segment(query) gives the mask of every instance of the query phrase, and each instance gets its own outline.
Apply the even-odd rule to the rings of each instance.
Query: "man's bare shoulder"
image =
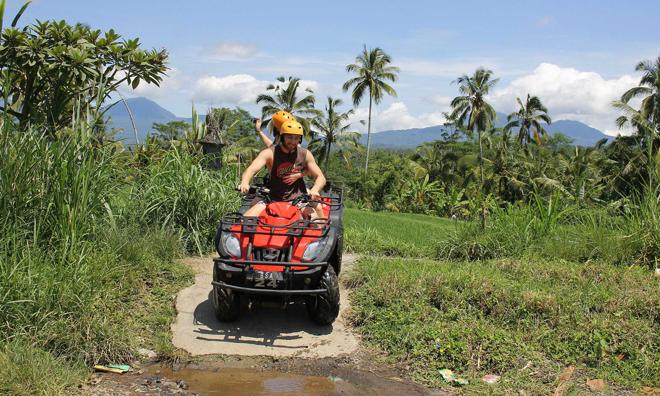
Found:
[[[260,152],[258,155],[264,158],[272,158],[273,156],[273,148],[269,147],[260,151]]]
[[[308,149],[307,148],[305,156],[306,160],[306,161],[310,162],[315,162],[315,158],[312,152]]]

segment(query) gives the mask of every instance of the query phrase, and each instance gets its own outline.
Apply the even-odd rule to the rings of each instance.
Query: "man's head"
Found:
[[[298,144],[302,142],[303,132],[303,128],[301,124],[296,121],[286,121],[281,125],[280,132],[282,144],[284,148],[288,151],[292,151],[296,149]]]

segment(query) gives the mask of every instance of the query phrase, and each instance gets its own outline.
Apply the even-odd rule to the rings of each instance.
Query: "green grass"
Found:
[[[105,242],[91,245],[76,254],[74,263],[47,254],[37,248],[24,245],[12,253],[0,249],[0,316],[0,351],[0,390],[10,389],[9,394],[70,394],[69,389],[84,380],[93,364],[115,362],[128,363],[134,359],[137,348],[144,347],[155,350],[165,358],[172,354],[169,326],[175,314],[171,297],[192,281],[192,275],[186,267],[174,260],[183,254],[183,246],[177,235],[163,230],[123,229],[104,233]],[[47,372],[59,375],[42,375]],[[25,356],[35,356],[32,361]]]
[[[566,206],[560,209],[553,205],[540,203],[535,206],[511,207],[494,210],[488,220],[486,229],[482,230],[477,223],[460,223],[448,237],[438,242],[436,257],[440,259],[481,260],[510,257],[541,257],[547,259],[561,259],[577,262],[599,261],[606,265],[640,265],[654,268],[660,265],[660,205],[656,197],[660,190],[655,190],[637,198],[634,207],[629,213],[621,214],[605,207],[590,207]]]
[[[233,183],[223,172],[212,173],[204,170],[197,155],[178,151],[158,152],[146,161],[143,154],[135,157],[117,153],[114,146],[98,146],[86,125],[77,125],[57,139],[49,139],[32,130],[19,131],[9,122],[0,125],[0,316],[0,394],[71,394],[96,363],[130,363],[139,347],[154,349],[165,359],[175,355],[170,339],[170,324],[175,314],[171,297],[193,280],[190,271],[175,260],[190,251],[207,251],[220,215],[237,202],[237,194],[228,194]]]
[[[422,215],[386,212],[373,212],[346,208],[344,216],[345,238],[346,250],[364,254],[412,257],[432,257],[435,252],[435,247],[439,241],[445,238],[454,228],[453,221],[442,218]]]
[[[87,369],[80,362],[74,363],[62,358],[57,358],[42,349],[34,347],[23,341],[12,341],[8,343],[0,343],[0,395],[65,395],[76,394],[77,389],[76,385],[87,373]]]
[[[622,268],[610,265],[574,263],[554,260],[506,260],[473,262],[444,262],[398,259],[385,261],[367,258],[360,260],[352,281],[353,321],[368,342],[384,350],[392,361],[402,362],[410,366],[417,380],[436,387],[443,384],[437,370],[448,368],[471,380],[465,393],[504,393],[524,388],[535,394],[552,394],[559,372],[566,366],[575,365],[584,377],[599,378],[623,387],[657,386],[660,370],[657,364],[660,357],[658,326],[660,307],[657,292],[660,280],[647,270],[638,267]],[[478,379],[485,374],[503,375],[497,387],[489,388]]]

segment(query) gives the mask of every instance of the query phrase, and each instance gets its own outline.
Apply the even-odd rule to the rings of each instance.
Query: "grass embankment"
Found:
[[[437,243],[448,235],[454,229],[455,225],[453,221],[443,218],[414,214],[378,212],[372,212],[349,208],[345,208],[344,220],[346,250],[353,252],[364,254],[409,257],[434,257]]]
[[[236,204],[237,198],[231,187],[236,184],[224,174],[204,171],[198,156],[177,149],[145,151],[136,156],[120,152],[112,145],[98,145],[85,125],[61,132],[59,139],[50,139],[34,131],[19,131],[7,121],[0,130],[0,394],[71,394],[96,363],[131,363],[139,347],[154,349],[164,358],[172,355],[169,326],[174,316],[172,298],[180,288],[192,281],[192,274],[175,260],[186,253],[209,249],[218,217]]]
[[[428,242],[440,240],[437,252],[443,254],[451,247],[460,261],[362,258],[353,277],[354,323],[367,341],[385,352],[392,361],[402,362],[409,366],[416,380],[434,386],[445,384],[437,370],[447,368],[470,380],[465,393],[505,393],[523,389],[539,394],[551,393],[563,368],[573,365],[579,370],[571,384],[575,389],[584,388],[585,378],[602,378],[614,387],[637,388],[643,386],[657,386],[660,338],[657,332],[660,308],[657,292],[660,281],[647,266],[624,266],[612,264],[605,259],[618,256],[603,254],[594,243],[582,249],[590,255],[570,255],[577,249],[568,245],[565,250],[529,234],[534,226],[541,234],[545,225],[533,226],[518,219],[507,221],[501,219],[484,234],[476,231],[468,224],[457,226],[457,234],[443,230],[438,236],[426,234],[422,237]],[[387,224],[386,231],[391,238],[410,238],[410,232],[403,224],[400,214],[379,213],[371,224]],[[566,238],[574,243],[581,224],[559,226]],[[365,241],[346,241],[355,251],[375,253]],[[479,380],[485,373],[503,376],[497,385],[487,385]],[[647,241],[636,246],[646,247],[629,261],[636,262],[655,246]],[[466,262],[476,253],[500,258]],[[427,248],[417,247],[419,256],[428,256]],[[553,257],[549,245],[559,257],[572,257],[573,261]],[[583,237],[593,239],[594,233],[582,233]],[[348,211],[347,219],[358,217]],[[362,212],[360,216],[369,217],[372,213]],[[552,234],[558,237],[563,233],[554,230]],[[532,249],[524,241],[534,241]]]

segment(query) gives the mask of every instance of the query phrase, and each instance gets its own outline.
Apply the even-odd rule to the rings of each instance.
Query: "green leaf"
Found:
[[[27,8],[31,2],[31,0],[29,0],[24,4],[14,18],[12,22],[11,27],[16,27],[17,24],[20,18]]]
[[[2,32],[3,26],[4,15],[5,7],[5,0],[1,0],[0,3],[0,33]]]

